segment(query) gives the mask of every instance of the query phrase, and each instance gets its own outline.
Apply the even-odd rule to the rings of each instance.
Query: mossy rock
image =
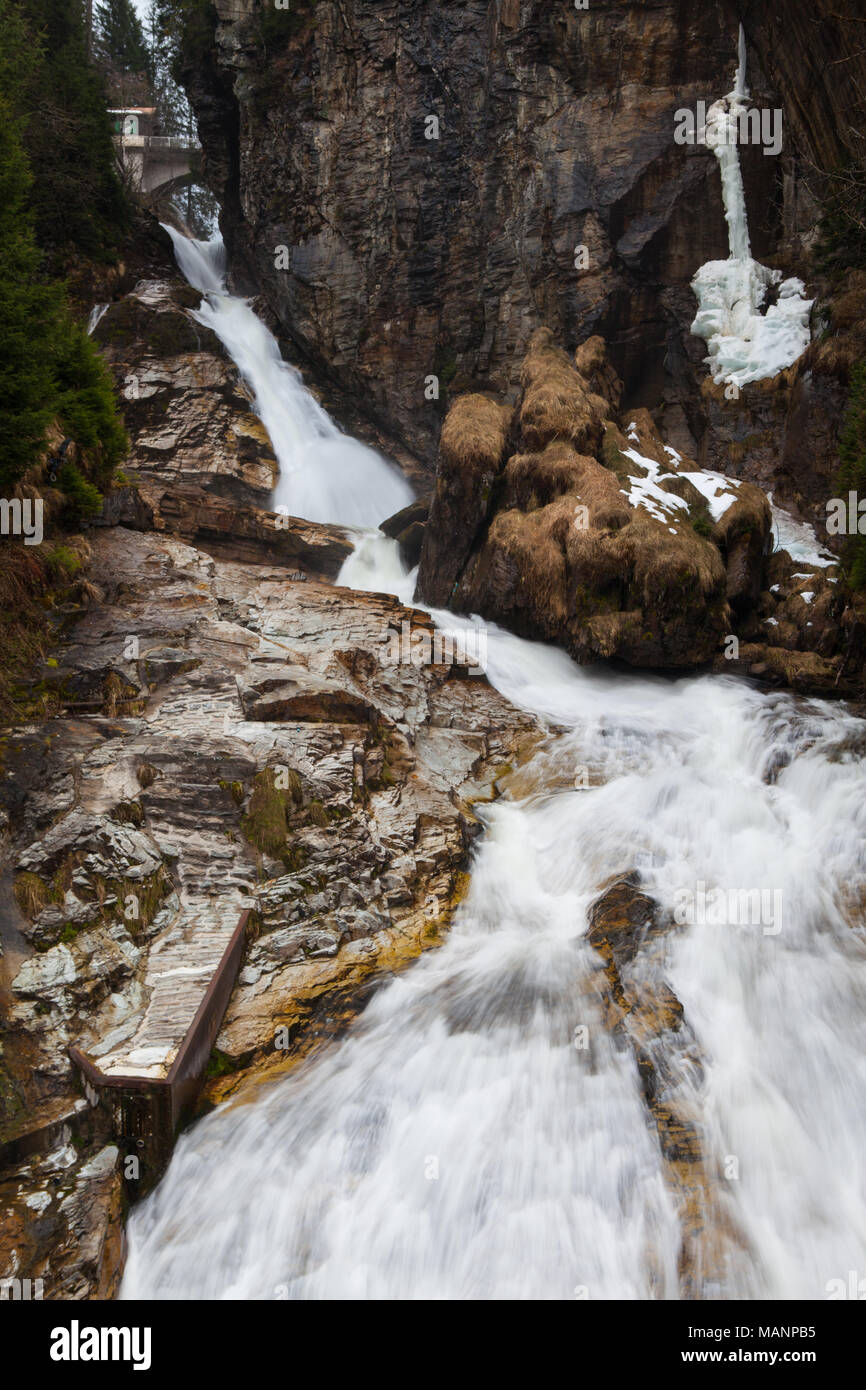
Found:
[[[218,784],[221,789],[230,793],[232,799],[236,805],[242,805],[245,793],[242,782],[236,780],[230,782],[222,778]]]
[[[208,1061],[205,1074],[208,1079],[217,1078],[238,1071],[238,1063],[214,1046]]]
[[[23,872],[16,877],[13,888],[14,897],[23,915],[32,921],[52,900],[52,890],[37,874],[29,872]]]
[[[300,775],[289,768],[285,778],[274,767],[268,767],[255,775],[247,813],[241,820],[241,829],[247,841],[262,853],[282,861],[292,873],[306,862],[306,852],[288,843],[290,830],[289,819],[293,808],[304,795]],[[288,783],[285,787],[277,785],[278,780]]]

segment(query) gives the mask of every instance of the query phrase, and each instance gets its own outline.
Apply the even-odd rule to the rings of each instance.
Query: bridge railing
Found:
[[[144,136],[145,148],[193,150],[200,150],[202,145],[196,140],[188,137],[174,136]]]
[[[243,912],[166,1077],[104,1074],[94,1062],[73,1045],[67,1053],[83,1079],[85,1094],[92,1105],[104,1104],[109,1110],[114,1137],[126,1151],[138,1154],[143,1171],[136,1173],[134,1191],[142,1194],[153,1186],[167,1166],[178,1130],[191,1113],[203,1081],[207,1064],[237,976],[246,945],[257,933],[258,921],[249,910]]]
[[[183,151],[198,151],[202,148],[199,142],[191,138],[179,136],[153,136],[118,134],[116,138],[121,145],[131,149],[152,150],[156,151],[175,149]]]

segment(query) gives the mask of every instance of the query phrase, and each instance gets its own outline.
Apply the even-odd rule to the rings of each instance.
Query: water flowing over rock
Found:
[[[866,349],[866,271],[822,269],[815,233],[830,170],[860,150],[853,123],[866,68],[831,0],[789,0],[789,24],[765,5],[626,0],[340,0],[217,0],[193,10],[182,59],[222,228],[206,243],[140,214],[128,263],[90,278],[84,322],[115,376],[131,451],[85,536],[67,538],[76,582],[45,589],[47,648],[21,680],[28,715],[0,736],[0,1280],[41,1280],[47,1298],[815,1300],[866,1259],[863,930],[866,895],[863,703],[866,686],[866,605],[823,522],[847,394]],[[705,100],[710,131],[729,133],[747,110],[751,102],[784,116],[781,154],[676,140],[677,118]],[[94,1075],[164,1098],[188,1048],[190,1100],[160,1131]],[[49,477],[45,489],[52,526],[65,502]]]

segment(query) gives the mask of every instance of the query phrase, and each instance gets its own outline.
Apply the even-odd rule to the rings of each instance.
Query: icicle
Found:
[[[805,286],[796,277],[782,281],[782,273],[764,266],[752,259],[739,149],[740,132],[745,126],[749,93],[746,83],[747,61],[745,33],[741,24],[739,34],[739,60],[733,91],[712,105],[707,114],[705,137],[719,162],[729,241],[729,259],[705,263],[691,281],[699,306],[691,331],[705,339],[709,348],[707,360],[715,382],[733,383],[737,386],[774,376],[792,364],[805,350],[810,340],[809,319],[812,302],[805,299]],[[778,286],[778,302],[761,312],[771,286]]]

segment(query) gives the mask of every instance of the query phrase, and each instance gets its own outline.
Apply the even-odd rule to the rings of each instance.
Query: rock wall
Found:
[[[587,13],[543,0],[353,1],[339,6],[300,0],[282,25],[251,1],[223,5],[208,63],[189,74],[210,168],[225,204],[223,225],[238,278],[262,291],[294,349],[332,376],[407,444],[431,459],[448,389],[468,378],[510,387],[513,364],[537,324],[546,323],[566,344],[594,329],[607,336],[631,400],[655,402],[668,375],[682,374],[682,325],[692,306],[678,303],[696,266],[726,246],[715,160],[707,151],[673,144],[674,110],[724,89],[735,55],[736,21],[727,5],[595,3]],[[425,377],[438,376],[444,399],[425,401]],[[575,268],[575,247],[587,246],[589,269]],[[288,247],[288,269],[276,269],[278,247]],[[439,119],[438,139],[429,139],[431,117]]]
[[[665,409],[667,435],[694,455],[708,419],[699,391],[704,345],[687,331],[695,308],[688,282],[702,261],[728,254],[717,165],[710,150],[674,143],[674,111],[728,91],[736,58],[737,25],[742,13],[751,40],[749,82],[758,105],[783,106],[788,124],[782,157],[770,159],[754,148],[742,151],[754,251],[763,260],[784,249],[788,271],[802,271],[802,236],[816,220],[808,159],[832,160],[857,70],[838,88],[826,54],[839,36],[816,23],[824,6],[797,5],[794,27],[751,4],[595,0],[586,11],[547,0],[398,0],[299,0],[283,15],[254,0],[218,0],[216,31],[190,55],[187,76],[212,178],[223,202],[223,227],[239,285],[263,293],[292,355],[312,363],[395,439],[431,463],[450,394],[476,387],[514,393],[516,369],[533,329],[545,324],[569,350],[593,331],[604,336],[625,389],[625,405]],[[813,90],[821,110],[813,140],[803,143]],[[425,380],[437,376],[440,400],[426,399]],[[806,51],[806,81],[796,70]]]

